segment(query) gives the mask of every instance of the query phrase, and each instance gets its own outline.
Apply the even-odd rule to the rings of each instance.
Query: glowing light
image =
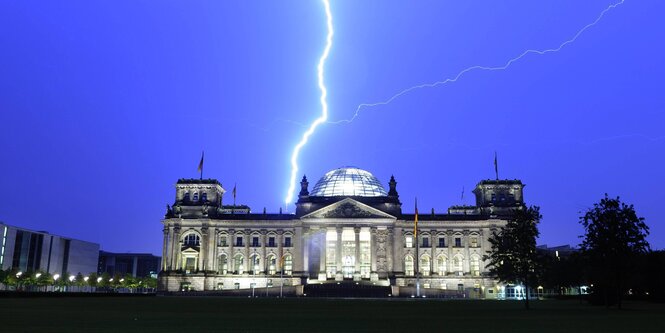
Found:
[[[53,279],[56,280],[57,280],[61,277],[60,276],[59,274],[55,274],[54,276],[53,274]]]
[[[594,21],[586,25],[582,28],[571,38],[565,41],[555,48],[541,50],[529,49],[523,52],[519,55],[507,61],[504,65],[495,67],[483,66],[478,65],[469,67],[461,71],[454,77],[439,81],[417,85],[407,88],[395,94],[384,101],[373,103],[365,103],[358,105],[354,114],[350,119],[327,122],[331,124],[351,123],[355,120],[363,109],[371,107],[386,105],[390,103],[394,100],[412,91],[424,88],[433,88],[442,85],[456,82],[467,73],[475,70],[488,71],[500,71],[508,69],[512,64],[530,54],[543,55],[549,53],[554,53],[558,52],[566,46],[576,41],[584,32],[598,23],[605,15],[609,11],[624,3],[626,0],[621,0],[605,8]]]
[[[317,69],[318,77],[318,86],[321,92],[320,101],[322,109],[321,116],[315,119],[303,136],[299,143],[295,146],[291,156],[291,172],[289,189],[285,201],[287,207],[291,203],[295,189],[298,170],[298,157],[301,150],[307,143],[309,138],[315,131],[319,125],[326,122],[328,118],[327,89],[324,83],[324,66],[330,52],[332,46],[333,30],[332,17],[329,0],[322,0],[324,6],[327,19],[327,32],[326,45],[319,61]]]

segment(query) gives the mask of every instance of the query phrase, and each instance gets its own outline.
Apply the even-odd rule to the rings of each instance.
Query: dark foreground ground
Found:
[[[389,299],[373,300],[349,299],[263,299],[204,297],[158,297],[124,297],[0,298],[0,332],[238,332],[419,332],[567,332],[665,332],[665,304],[628,303],[625,310],[608,309],[581,304],[577,301],[546,301],[534,302],[532,310],[525,311],[521,303],[509,301],[477,301]]]

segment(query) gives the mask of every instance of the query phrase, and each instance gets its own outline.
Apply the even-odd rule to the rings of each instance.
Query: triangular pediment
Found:
[[[359,218],[397,219],[395,217],[377,209],[350,198],[346,198],[337,202],[303,216],[302,219],[320,219]]]

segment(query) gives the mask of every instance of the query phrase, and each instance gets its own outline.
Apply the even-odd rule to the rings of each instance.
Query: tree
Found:
[[[539,234],[537,226],[541,218],[538,206],[532,206],[525,209],[516,209],[506,224],[498,233],[494,231],[489,239],[492,248],[483,259],[489,260],[488,267],[490,273],[504,283],[523,284],[525,288],[525,308],[529,310],[529,286],[535,282],[537,268],[539,260],[536,248],[536,239]]]
[[[5,270],[0,269],[0,284],[2,284],[3,285],[5,290],[7,290],[7,285],[8,285],[7,281],[9,274],[9,269]]]
[[[584,239],[580,249],[588,261],[588,266],[591,280],[594,284],[592,291],[595,297],[602,293],[604,303],[607,307],[616,301],[620,310],[622,303],[622,296],[625,290],[626,280],[635,258],[650,251],[646,237],[650,232],[642,217],[638,217],[633,206],[621,202],[619,197],[610,199],[606,193],[604,198],[592,207],[579,219],[585,230]]]

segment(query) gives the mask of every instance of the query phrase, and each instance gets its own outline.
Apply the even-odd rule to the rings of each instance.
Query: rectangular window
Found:
[[[455,247],[462,247],[462,242],[460,237],[456,237],[455,240]]]
[[[471,237],[470,240],[470,246],[473,247],[478,247],[478,238],[476,237]]]
[[[429,238],[425,237],[422,242],[424,248],[428,248],[429,246]]]
[[[224,247],[228,246],[227,245],[227,238],[226,236],[223,236],[220,238],[220,242],[219,246]]]
[[[412,248],[413,246],[413,237],[411,236],[406,236],[405,241],[405,246],[408,248]]]
[[[236,246],[243,246],[243,238],[242,236],[238,236],[236,239]]]
[[[496,195],[497,194],[493,193],[491,195],[491,200],[492,202],[496,202]]]
[[[261,246],[259,244],[259,237],[253,237],[252,240],[252,247],[257,247]]]
[[[442,237],[438,239],[438,247],[445,247],[445,239],[446,238]]]
[[[284,244],[285,247],[289,247],[293,246],[291,244],[291,237],[285,237]]]
[[[275,237],[269,237],[268,242],[268,246],[271,247],[275,247]]]

